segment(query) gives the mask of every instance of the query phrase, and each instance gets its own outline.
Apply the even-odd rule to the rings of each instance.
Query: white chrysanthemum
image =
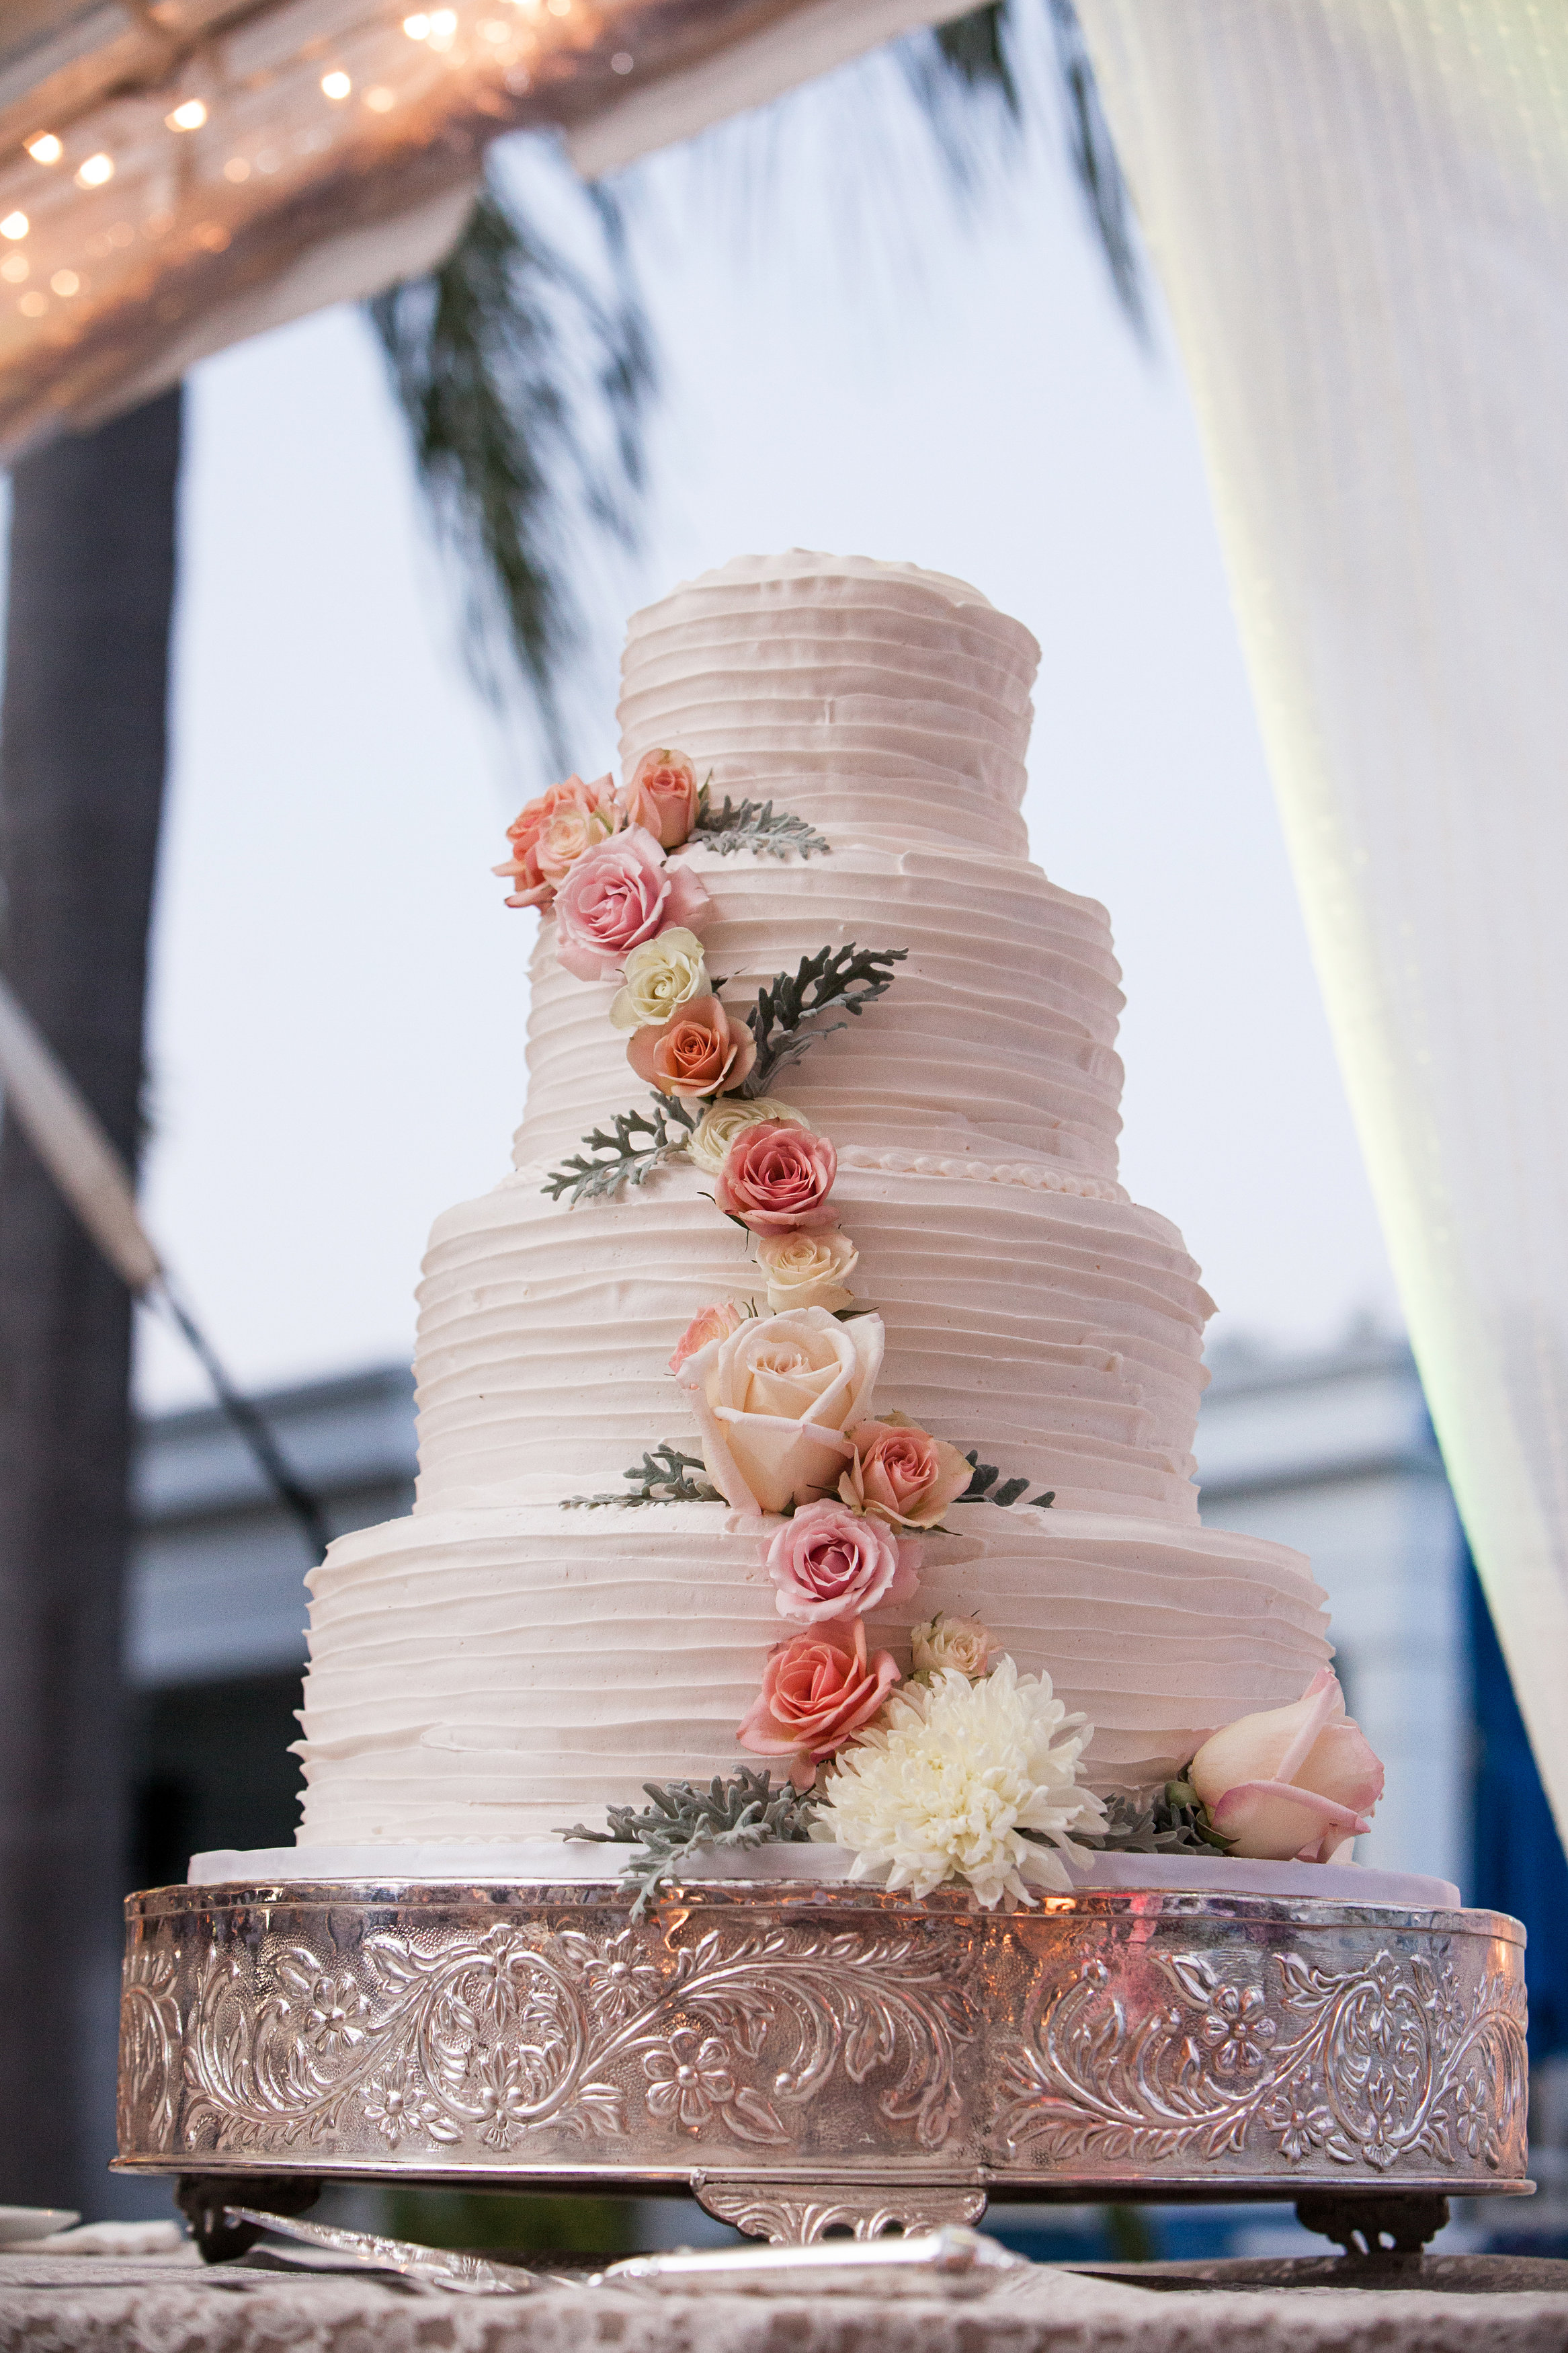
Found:
[[[1042,1833],[1060,1848],[1074,1829],[1091,1833],[1104,1826],[1103,1803],[1079,1781],[1079,1762],[1093,1728],[1055,1697],[1048,1675],[1019,1677],[1013,1658],[1005,1655],[989,1674],[973,1683],[954,1668],[938,1674],[927,1688],[907,1684],[890,1697],[881,1721],[839,1756],[812,1834],[853,1850],[858,1879],[886,1864],[888,1886],[924,1896],[951,1876],[967,1880],[983,1906],[993,1907],[1005,1893],[1031,1903],[1026,1877],[1065,1890],[1072,1884],[1059,1853],[1022,1835],[1026,1830]]]

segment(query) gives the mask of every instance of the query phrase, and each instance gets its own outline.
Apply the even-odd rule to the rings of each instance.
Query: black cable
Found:
[[[205,1371],[221,1407],[253,1455],[268,1481],[307,1539],[313,1564],[321,1558],[330,1540],[324,1515],[317,1497],[292,1475],[268,1424],[257,1407],[233,1385],[204,1334],[172,1290],[165,1275],[148,1290],[165,1305]]]

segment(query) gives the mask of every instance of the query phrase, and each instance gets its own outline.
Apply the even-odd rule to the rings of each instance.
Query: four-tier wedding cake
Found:
[[[512,828],[512,901],[541,907],[528,1014],[528,1095],[509,1176],[436,1223],[419,1295],[419,1491],[410,1517],[338,1539],[312,1577],[301,1844],[539,1840],[662,1785],[767,1767],[827,1807],[815,1835],[849,1838],[848,1775],[894,1745],[958,1743],[1000,1739],[1026,1782],[1049,1750],[1059,1823],[1103,1821],[1094,1798],[1147,1799],[1184,1771],[1207,1735],[1260,1711],[1286,1709],[1276,1754],[1235,1773],[1287,1811],[1282,1853],[1331,1854],[1363,1820],[1373,1790],[1331,1675],[1323,1599],[1300,1554],[1201,1525],[1192,1473],[1207,1298],[1177,1230],[1117,1183],[1119,974],[1106,913],[1031,864],[1020,810],[1038,648],[1028,632],[961,582],[907,565],[799,553],[731,562],[634,617],[623,661],[621,786],[570,779]],[[1322,1765],[1337,1743],[1363,1777],[1347,1791]]]

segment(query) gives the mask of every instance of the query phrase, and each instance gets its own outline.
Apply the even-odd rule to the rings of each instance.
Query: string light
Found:
[[[375,86],[365,92],[364,102],[366,107],[377,113],[384,113],[392,110],[395,103],[395,93],[384,86]]]
[[[428,14],[417,13],[408,16],[403,20],[403,30],[408,38],[422,42],[429,37],[431,30],[431,21]]]
[[[626,75],[634,70],[635,59],[629,52],[620,51],[614,54],[610,60],[612,70],[618,75]]]
[[[50,284],[53,292],[63,298],[68,298],[77,294],[80,290],[81,281],[77,274],[68,269],[58,270],[51,278]]]
[[[63,142],[55,133],[45,132],[34,135],[25,142],[26,152],[40,165],[52,165],[59,162],[63,154]]]
[[[28,216],[18,209],[11,212],[0,220],[0,236],[16,242],[27,236],[29,226]]]
[[[98,187],[105,184],[112,177],[115,168],[113,159],[106,153],[100,152],[89,157],[79,166],[75,175],[78,185],[85,188]]]
[[[26,280],[30,273],[30,265],[26,257],[19,254],[7,256],[0,265],[0,278],[11,283],[19,283]]]
[[[447,7],[432,11],[429,19],[429,29],[432,41],[438,44],[450,42],[458,30],[458,18],[456,13]]]
[[[207,108],[200,99],[193,98],[175,107],[165,118],[166,126],[174,131],[183,132],[193,132],[202,127],[207,120]]]
[[[42,292],[29,291],[20,297],[18,306],[23,314],[31,317],[40,316],[47,309],[47,298]]]
[[[330,100],[335,102],[343,100],[350,95],[353,86],[350,75],[340,69],[334,69],[322,76],[320,86],[324,95]]]
[[[237,185],[248,180],[251,169],[250,163],[242,157],[234,157],[226,162],[224,167],[224,175],[230,183]]]

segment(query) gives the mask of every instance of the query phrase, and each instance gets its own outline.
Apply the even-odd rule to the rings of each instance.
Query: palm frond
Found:
[[[994,1],[900,44],[897,55],[961,195],[973,195],[986,167],[1016,149],[1025,116],[1024,92],[1013,57],[1011,9],[1023,0]],[[1093,235],[1125,315],[1141,338],[1148,334],[1147,307],[1129,195],[1100,102],[1092,65],[1072,0],[1047,0],[1054,65],[1065,118],[1070,162]]]
[[[477,680],[491,699],[502,699],[516,663],[552,753],[562,748],[558,685],[563,668],[583,643],[581,537],[584,521],[621,543],[633,544],[644,474],[643,424],[656,378],[651,346],[614,198],[601,187],[584,192],[607,289],[539,228],[492,179],[482,191],[458,245],[432,276],[395,285],[367,306],[386,355],[439,537],[458,560],[466,605],[465,647]]]

